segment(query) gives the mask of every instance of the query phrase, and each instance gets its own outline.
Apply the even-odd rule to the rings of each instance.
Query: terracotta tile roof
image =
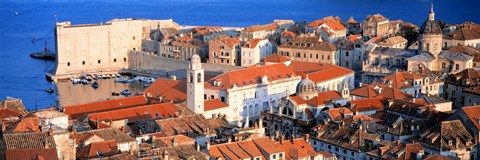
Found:
[[[325,41],[319,41],[319,37],[317,36],[300,36],[302,37],[297,37],[293,39],[278,46],[280,48],[287,48],[298,49],[311,50],[330,51],[335,51],[336,49],[336,47],[332,44],[329,43]]]
[[[365,85],[358,88],[357,88],[351,91],[350,94],[353,95],[362,97],[367,98],[373,98],[377,96],[379,94],[374,90],[374,86],[372,85]]]
[[[406,72],[397,72],[393,74],[385,77],[382,79],[387,82],[384,83],[390,84],[391,82],[392,87],[396,89],[400,89],[413,87],[415,81],[418,80],[422,79],[425,77],[423,76],[412,73]]]
[[[281,148],[282,148],[285,153],[285,158],[292,159],[298,159],[306,157],[310,158],[310,156],[315,156],[311,154],[317,154],[311,145],[309,145],[303,138],[299,138],[297,139],[285,141],[282,143],[279,142],[275,142],[275,146],[276,145]]]
[[[306,102],[302,97],[298,96],[294,96],[296,95],[292,96],[289,97],[291,101],[292,101],[297,105],[306,104]]]
[[[159,137],[154,139],[154,141],[157,145],[157,147],[171,147],[175,145],[193,145],[195,144],[195,139],[190,138],[186,136],[179,134],[181,135],[176,135],[165,137]],[[174,143],[175,141],[175,144]]]
[[[313,80],[314,82],[318,83],[337,78],[355,73],[352,70],[334,65],[330,64],[327,64],[310,62],[292,61],[290,65],[289,64],[289,68],[291,68],[297,73],[301,75],[303,80],[306,77],[305,74],[308,74],[309,79]]]
[[[373,21],[378,22],[387,21],[389,20],[380,14],[375,14],[373,15],[368,15],[366,19],[368,21]]]
[[[458,29],[455,31],[444,36],[445,39],[462,40],[469,40],[480,39],[480,26],[476,25],[476,26],[469,27],[465,27]]]
[[[93,113],[88,115],[91,121],[108,121],[112,120],[113,121],[126,119],[130,122],[132,122],[149,118],[153,119],[162,118],[169,118],[174,116],[175,112],[179,112],[176,106],[172,103],[168,102],[168,103],[155,104],[143,106],[129,108],[121,109],[110,111]]]
[[[441,146],[443,150],[447,151],[450,150],[457,150],[470,148],[475,146],[474,138],[470,133],[465,127],[460,120],[454,120],[450,121],[442,121],[440,125],[431,128],[425,131],[421,132],[418,136],[413,137],[408,141],[415,141],[422,144],[423,146],[439,151]]]
[[[353,42],[355,42],[361,38],[361,35],[359,34],[355,34],[357,35],[352,35],[348,36],[349,40]]]
[[[385,100],[382,98],[379,97],[375,98],[368,98],[356,100],[353,100],[349,101],[349,102],[352,107],[351,106],[352,111],[357,112],[369,111],[376,110],[383,110],[385,106]]]
[[[107,141],[93,142],[82,148],[79,148],[76,154],[77,159],[86,159],[99,158],[112,156],[118,153],[118,148],[117,144],[115,140],[111,140]],[[98,156],[100,153],[104,155],[101,157]]]
[[[75,139],[78,143],[76,144],[82,143],[95,136],[96,136],[104,140],[105,141],[111,140],[115,140],[118,143],[123,143],[135,141],[135,139],[124,133],[118,129],[114,128],[106,128],[104,129],[100,129],[87,131],[83,132],[79,132],[74,135]]]
[[[220,27],[218,26],[197,26],[199,27],[195,27],[191,30],[196,34],[203,35],[210,35],[214,33],[221,32],[224,30]]]
[[[22,115],[21,113],[12,109],[6,108],[0,108],[0,120],[4,121],[2,120],[12,118],[17,118]]]
[[[7,150],[21,150],[38,149],[55,148],[56,146],[55,142],[52,136],[47,132],[40,132],[36,133],[25,133],[5,134],[3,135],[5,143],[6,149]]]
[[[295,38],[296,36],[297,35],[293,32],[289,31],[285,31],[281,34],[281,38]]]
[[[326,124],[320,123],[312,129],[317,132],[316,136],[312,136],[311,138],[314,138],[329,144],[331,144],[357,152],[366,152],[371,150],[365,146],[367,140],[380,141],[378,134],[371,134],[363,130],[358,127],[354,127],[349,125],[339,125],[335,123],[328,123]]]
[[[340,22],[336,21],[330,21],[332,22],[328,22],[325,24],[335,31],[339,31],[346,30],[346,29]]]
[[[325,103],[330,103],[331,99],[332,100],[343,98],[342,97],[340,93],[341,92],[335,91],[327,91],[323,92],[319,92],[316,97],[312,98],[308,100],[307,101],[308,104],[315,106],[321,106],[327,104]]]
[[[108,100],[95,102],[78,105],[70,106],[64,106],[63,109],[64,112],[69,115],[69,119],[76,119],[80,118],[80,120],[84,120],[81,118],[84,118],[87,114],[104,111],[108,111],[118,109],[126,108],[136,106],[145,105],[148,103],[147,99],[143,96],[134,96],[130,97],[125,97],[127,98]]]
[[[447,50],[449,52],[457,53],[461,53],[471,56],[475,57],[473,59],[474,62],[480,62],[480,48],[476,48],[471,46],[458,45],[453,47],[452,47]]]
[[[268,39],[260,38],[254,38],[256,39],[251,39],[246,42],[245,43],[242,47],[243,48],[255,48],[260,41],[267,40],[268,42]]]
[[[221,127],[230,126],[228,122],[221,118],[205,119],[204,115],[195,115],[193,116],[181,117],[166,119],[156,120],[156,122],[160,127],[162,132],[167,136],[182,134],[196,134],[200,135],[207,134],[214,134],[216,133],[215,129]]]
[[[16,150],[7,150],[6,153],[5,158],[8,160],[18,160],[22,159],[31,160],[43,160],[41,159],[50,160],[58,160],[57,152],[56,148],[50,148],[46,149],[36,149]]]
[[[296,75],[293,70],[288,67],[285,64],[281,63],[280,64],[276,64],[261,66],[254,66],[237,70],[230,71],[222,74],[213,78],[205,83],[205,87],[214,89],[223,90],[229,89],[235,86],[240,87],[251,85],[255,85],[261,83],[262,76],[267,76],[269,82],[274,81],[281,80],[293,77],[297,76]]]
[[[324,112],[328,113],[331,116],[334,121],[339,121],[344,119],[348,117],[346,116],[352,116],[353,114],[353,112],[349,110],[350,109],[343,107],[339,107],[341,108],[332,108]]]
[[[167,79],[159,78],[156,81],[150,85],[143,93],[150,94],[154,97],[160,97],[162,98],[162,102],[168,102],[172,101],[174,103],[179,103],[185,101],[187,96],[186,95],[187,88],[185,87],[187,86],[186,81],[182,80],[183,81]]]
[[[349,124],[358,124],[361,120],[362,124],[364,122],[369,122],[374,120],[375,119],[371,117],[363,114],[356,114],[358,115],[353,115],[353,116],[344,120],[344,122],[348,123]]]
[[[280,27],[275,23],[270,23],[272,24],[259,25],[251,26],[247,28],[247,32],[253,32],[265,30],[266,31],[272,31]]]
[[[228,107],[228,105],[223,102],[222,102],[218,99],[210,99],[212,100],[208,100],[204,102],[204,110],[207,111],[223,108]]]
[[[272,154],[284,152],[280,147],[277,147],[271,139],[267,137],[263,137],[259,138],[253,139],[253,141],[260,150],[269,154]]]
[[[465,114],[471,122],[471,124],[472,122],[479,131],[480,129],[480,106],[470,106],[466,107],[462,107],[461,109]]]
[[[309,23],[307,26],[312,28],[316,28],[325,23],[323,20],[319,19],[320,20],[316,20],[314,21]]]
[[[460,86],[468,86],[466,87],[476,86],[480,85],[480,73],[474,69],[473,68],[469,68],[454,74],[450,75],[446,78],[445,79],[445,84],[448,84]]]
[[[367,98],[381,97],[389,99],[409,99],[413,98],[413,96],[397,89],[393,88],[391,88],[383,84],[373,84],[369,85],[364,85],[364,86],[351,91],[350,94],[356,96]]]
[[[350,17],[348,21],[347,22],[351,24],[357,24],[360,23],[356,21],[356,19],[355,21],[353,17]]]
[[[255,143],[251,140],[247,141],[244,141],[236,143],[236,144],[248,154],[252,157],[259,157],[259,156],[263,158],[264,159],[266,159],[258,148],[256,147]]]
[[[16,133],[35,132],[41,132],[39,119],[32,114],[28,114],[27,116],[20,119],[15,122],[7,127],[4,133]]]
[[[284,56],[277,53],[273,54],[272,54],[264,58],[266,59],[263,59],[267,62],[273,62],[280,63],[288,61],[290,61],[290,59],[289,58]]]

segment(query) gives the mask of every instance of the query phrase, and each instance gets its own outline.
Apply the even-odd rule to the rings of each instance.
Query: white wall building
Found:
[[[267,39],[252,39],[248,41],[247,41],[243,47],[242,46],[241,51],[240,60],[241,66],[251,66],[258,63],[265,57],[273,53],[273,49],[274,47],[272,43]]]

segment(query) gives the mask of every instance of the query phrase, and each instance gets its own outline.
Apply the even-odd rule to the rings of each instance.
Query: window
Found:
[[[276,160],[276,155],[275,154],[272,156],[274,160],[275,158]]]
[[[135,36],[133,36],[132,39],[135,40]]]
[[[85,65],[85,61],[82,61],[82,65]]]
[[[318,59],[318,54],[316,54],[316,59]]]
[[[283,154],[281,152],[279,155],[279,158],[283,158]]]
[[[442,62],[442,69],[445,69],[446,67],[446,63],[444,62]]]
[[[67,62],[67,66],[70,66],[70,62]]]
[[[193,77],[193,73],[190,73],[190,83],[193,83],[194,78]]]
[[[98,64],[102,63],[101,62],[101,60],[98,60]]]
[[[327,55],[327,60],[330,60],[330,55]]]
[[[225,97],[223,95],[221,98],[221,102],[225,102]]]
[[[207,94],[204,94],[204,99],[207,99]]]
[[[347,50],[346,52],[346,56],[348,57],[349,56],[349,52]]]
[[[455,69],[458,70],[459,70],[459,64],[455,64]]]
[[[114,57],[113,62],[116,62],[118,60],[115,58]]]
[[[213,95],[210,96],[212,100],[213,99],[216,97]]]
[[[323,56],[322,54],[321,59],[324,59],[324,55]]]
[[[197,82],[200,83],[202,82],[202,77],[201,73],[198,73],[197,76]]]
[[[127,60],[127,58],[124,58],[124,62],[128,61]]]

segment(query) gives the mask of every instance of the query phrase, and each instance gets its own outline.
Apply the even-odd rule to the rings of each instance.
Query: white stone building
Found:
[[[254,65],[258,63],[265,57],[273,53],[274,47],[274,45],[267,39],[252,39],[248,41],[241,48],[240,62],[241,66],[250,66]]]

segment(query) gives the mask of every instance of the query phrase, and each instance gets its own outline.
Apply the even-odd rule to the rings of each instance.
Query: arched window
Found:
[[[198,73],[197,76],[197,82],[200,83],[202,82],[202,77],[201,73]]]
[[[444,62],[442,62],[442,69],[445,69],[446,67],[446,63]]]
[[[193,73],[190,73],[190,83],[193,83],[194,79],[193,77]]]
[[[447,42],[444,43],[444,48],[448,47],[447,46]]]
[[[459,64],[455,64],[455,69],[458,70],[459,70]]]

